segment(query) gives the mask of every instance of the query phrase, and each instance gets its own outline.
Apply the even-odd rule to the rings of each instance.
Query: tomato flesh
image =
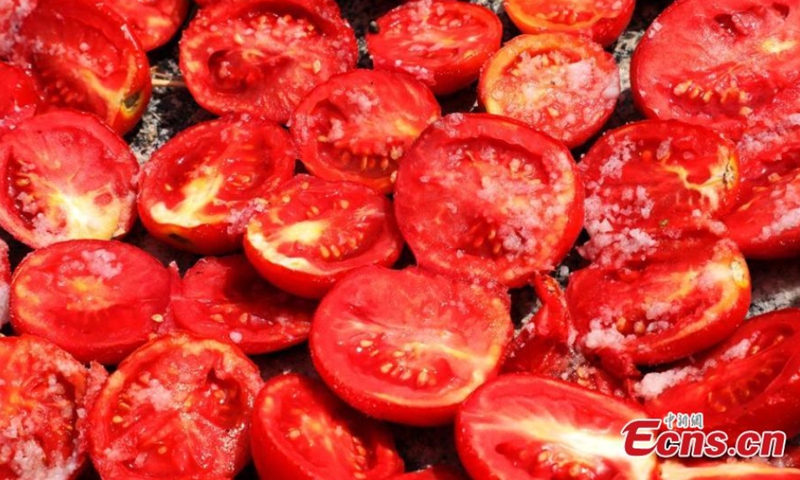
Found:
[[[189,0],[103,0],[104,4],[121,16],[129,26],[131,31],[140,43],[145,51],[151,51],[167,43],[175,35],[182,24],[188,12],[189,6]]]
[[[13,129],[22,121],[35,115],[40,107],[41,99],[33,78],[30,74],[21,68],[4,62],[0,62],[0,78],[3,78],[6,86],[0,93],[0,136]]]

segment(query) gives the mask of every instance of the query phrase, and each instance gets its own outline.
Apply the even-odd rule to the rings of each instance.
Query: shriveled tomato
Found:
[[[22,121],[33,116],[40,107],[41,99],[33,78],[29,73],[23,69],[7,63],[0,62],[0,77],[4,82],[4,87],[0,92],[0,136],[13,129]]]
[[[792,468],[779,468],[762,464],[739,462],[706,462],[697,465],[687,466],[677,462],[665,462],[661,467],[661,480],[723,480],[739,478],[749,480],[787,480],[800,479],[800,470]]]
[[[262,354],[286,348],[306,340],[316,304],[311,301],[300,299],[279,290],[262,279],[242,254],[222,258],[208,257],[202,259],[186,272],[182,282],[181,292],[172,301],[171,306],[177,326],[199,336],[234,342],[247,354]]]
[[[214,113],[245,112],[261,116],[285,124],[294,109],[312,88],[335,74],[347,71],[355,67],[358,55],[354,32],[341,16],[338,7],[333,0],[243,0],[234,2],[223,2],[201,9],[184,33],[180,45],[180,67],[190,91],[199,104]]]
[[[234,346],[211,340],[199,340],[186,336],[169,336],[146,344],[128,357],[108,379],[90,413],[89,450],[93,464],[103,478],[143,479],[156,477],[185,480],[232,478],[247,462],[249,454],[248,439],[251,413],[256,396],[262,385],[258,368]]]
[[[303,297],[320,298],[348,272],[366,265],[391,266],[399,257],[403,244],[389,200],[365,186],[347,182],[332,182],[305,175],[299,175],[279,189],[264,212],[256,215],[248,226],[244,241],[245,254],[262,276],[275,285],[287,291]]]
[[[600,130],[612,114],[620,92],[619,70],[612,56],[591,40],[564,33],[546,33],[537,35],[521,35],[508,42],[486,62],[482,69],[478,90],[479,99],[487,112],[517,119],[563,142],[570,148],[581,145]]]
[[[136,179],[139,165],[127,144],[94,115],[64,110],[59,110],[36,116],[23,122],[13,131],[0,138],[0,225],[20,241],[34,248],[46,246],[59,241],[82,238],[109,239],[121,236],[129,231],[135,221]]]
[[[138,211],[144,225],[154,237],[177,248],[203,254],[220,254],[232,252],[240,248],[243,234],[249,220],[257,211],[263,211],[269,197],[277,187],[291,178],[294,170],[296,154],[290,137],[280,126],[271,121],[252,118],[248,115],[228,117],[200,124],[181,132],[156,152],[144,168],[144,174],[138,200]]]
[[[328,180],[345,180],[367,185],[383,193],[390,193],[393,189],[398,163],[411,144],[427,126],[442,116],[440,107],[427,87],[405,74],[365,70],[356,70],[333,77],[317,87],[300,103],[291,120],[291,133],[299,149],[301,160],[312,173]]]
[[[0,479],[76,479],[86,461],[87,443],[86,433],[88,426],[86,415],[107,375],[103,368],[95,364],[88,370],[67,353],[45,340],[32,336],[0,337]]]
[[[653,118],[674,119],[712,127],[732,139],[738,139],[753,115],[767,114],[778,105],[777,93],[798,83],[800,68],[800,41],[800,4],[794,0],[786,2],[765,2],[758,0],[721,0],[711,1],[681,0],[673,3],[650,26],[638,46],[632,60],[631,77],[634,100],[646,115]],[[793,106],[796,112],[800,104],[796,102]]]
[[[395,8],[376,21],[378,31],[366,35],[367,45],[376,70],[389,70],[409,73],[428,86],[436,95],[446,95],[466,87],[477,79],[482,65],[500,46],[502,35],[502,24],[493,12],[479,5],[448,0],[416,0]]]
[[[646,417],[641,408],[578,386],[532,375],[515,374],[502,376],[486,384],[469,397],[459,409],[456,419],[456,444],[459,456],[471,477],[476,480],[492,480],[500,478],[529,479],[544,479],[565,478],[650,480],[656,477],[657,463],[654,455],[636,457],[626,454],[621,430],[628,421]]]
[[[167,43],[176,33],[182,24],[188,12],[189,0],[102,0],[100,1],[121,16],[129,26],[131,31],[140,43],[145,51],[151,51]]]
[[[310,336],[310,347],[313,362],[323,379],[342,399],[371,416],[405,424],[424,426],[450,422],[458,405],[477,387],[496,374],[513,331],[507,294],[499,289],[465,283],[414,268],[399,271],[378,267],[365,267],[345,277],[322,301],[315,315]]]
[[[460,480],[464,478],[463,476],[459,474],[452,468],[444,466],[435,466],[427,468],[427,469],[392,477],[391,480]]]
[[[322,478],[331,480],[372,479],[384,479],[403,470],[403,462],[394,448],[394,442],[387,427],[356,412],[337,398],[321,383],[296,374],[288,374],[275,377],[268,381],[257,398],[253,413],[251,443],[256,467],[262,477],[278,480],[314,480]]]
[[[399,226],[420,265],[433,270],[471,277],[488,277],[510,286],[523,286],[531,274],[552,269],[570,250],[582,227],[583,219],[583,188],[574,162],[568,150],[560,143],[514,120],[487,114],[451,114],[430,126],[406,154],[399,168],[395,201]]]

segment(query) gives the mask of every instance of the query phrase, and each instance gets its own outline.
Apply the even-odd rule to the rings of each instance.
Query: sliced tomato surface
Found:
[[[116,364],[148,340],[163,320],[170,300],[170,274],[162,264],[142,250],[130,245],[114,241],[74,240],[56,244],[30,253],[16,269],[12,280],[10,305],[12,325],[16,331],[40,336],[53,342],[83,362],[96,361],[107,364]]]
[[[190,4],[189,0],[102,0],[103,3],[122,17],[145,51],[151,51],[167,43],[177,32],[186,17]]]
[[[203,258],[187,271],[183,279],[180,294],[172,299],[171,308],[178,326],[199,336],[234,342],[247,354],[261,354],[283,349],[307,340],[316,303],[295,297],[276,288],[262,279],[243,255],[235,255],[221,258],[209,257]]]
[[[429,89],[411,77],[404,74],[367,70],[355,70],[333,77],[317,87],[302,101],[293,114],[290,127],[293,138],[298,146],[301,160],[313,174],[328,180],[344,180],[364,184],[383,193],[393,192],[398,163],[411,144],[429,124],[440,118],[441,109]]]
[[[476,480],[492,480],[500,478],[529,479],[561,478],[606,479],[619,478],[649,480],[657,477],[657,463],[654,455],[636,457],[626,454],[621,429],[631,420],[646,418],[640,407],[568,383],[525,374],[503,375],[485,384],[466,400],[459,409],[456,419],[456,443],[458,454],[471,477]]]
[[[570,250],[582,227],[583,219],[583,188],[570,152],[560,143],[514,120],[488,114],[451,114],[430,126],[406,154],[399,168],[395,200],[396,213],[401,231],[421,266],[438,271],[472,277],[488,277],[510,286],[523,286],[531,274],[552,269]]]
[[[403,244],[389,200],[365,186],[347,182],[328,181],[305,175],[299,175],[279,189],[264,212],[256,215],[248,226],[244,241],[244,249],[248,258],[263,277],[278,287],[302,297],[320,298],[348,272],[366,265],[392,266],[399,257]]]
[[[482,64],[500,47],[502,36],[502,25],[498,17],[491,11],[484,7],[470,3],[447,0],[418,0],[406,3],[390,11],[376,21],[378,32],[366,34],[367,45],[376,70],[388,70],[406,72],[429,86],[436,95],[446,95],[462,89],[477,80]]]
[[[232,478],[247,462],[249,455],[248,437],[252,410],[256,396],[262,385],[258,368],[234,346],[213,340],[201,340],[178,334],[150,342],[129,356],[108,379],[90,413],[89,450],[93,464],[102,478],[123,478],[132,480],[156,478],[187,479],[211,479]]]
[[[800,470],[792,468],[779,468],[763,464],[739,462],[705,462],[701,464],[689,466],[676,462],[665,462],[661,467],[661,480],[723,480],[740,478],[750,480],[787,480],[800,479]]]
[[[478,90],[479,99],[487,112],[517,119],[563,142],[571,148],[581,145],[599,131],[612,114],[620,92],[619,70],[612,56],[591,40],[564,33],[547,33],[536,35],[520,35],[505,44],[482,68]]]
[[[265,117],[284,124],[294,109],[312,88],[334,75],[354,68],[358,57],[357,45],[353,31],[342,18],[338,7],[333,0],[245,0],[233,2],[223,2],[201,9],[184,33],[180,45],[180,66],[190,92],[201,106],[215,113],[245,112]]]
[[[60,109],[22,121],[14,131],[0,137],[0,225],[18,240],[34,248],[39,248],[60,241],[79,238],[110,239],[124,235],[130,230],[136,218],[135,205],[138,164],[127,144],[94,115]]]
[[[41,107],[41,99],[32,75],[24,69],[4,62],[0,62],[0,78],[3,78],[5,87],[0,92],[0,137],[6,132],[12,130],[22,121],[35,115]]]
[[[138,199],[138,211],[144,225],[154,237],[177,248],[201,254],[222,254],[232,252],[240,248],[243,234],[249,220],[256,213],[264,210],[267,200],[277,187],[291,178],[294,170],[296,155],[290,136],[278,125],[273,122],[242,115],[228,117],[196,125],[178,134],[157,151],[144,168],[144,174]]]
[[[322,301],[315,315],[310,336],[311,358],[323,379],[345,401],[373,417],[411,425],[426,426],[451,422],[457,406],[482,383],[496,375],[513,331],[509,313],[509,300],[506,293],[497,288],[459,282],[451,278],[412,268],[400,271],[377,267],[365,267],[345,277]]]
[[[11,281],[12,271],[9,258],[9,247],[4,240],[0,240],[0,329],[9,321],[9,300],[11,285]]]
[[[107,375],[103,368],[95,364],[89,370],[67,353],[49,342],[33,336],[0,337],[0,479],[75,479],[86,462],[87,443],[86,434],[88,426],[86,415]]]
[[[294,373],[274,377],[268,381],[257,398],[253,413],[251,443],[256,466],[261,476],[278,480],[312,480],[323,478],[331,480],[372,479],[383,479],[403,471],[403,462],[394,447],[394,441],[387,426],[362,415],[341,401],[320,382]]]
[[[445,466],[440,466],[436,465],[419,471],[392,477],[389,477],[393,480],[462,480],[464,477],[455,471],[455,469]]]
[[[796,85],[800,76],[800,40],[800,1],[763,2],[758,0],[679,0],[664,10],[648,29],[634,53],[631,68],[632,89],[636,103],[649,118],[675,119],[711,127],[734,140],[739,138],[753,115],[767,114],[778,105],[776,95],[786,88]]]

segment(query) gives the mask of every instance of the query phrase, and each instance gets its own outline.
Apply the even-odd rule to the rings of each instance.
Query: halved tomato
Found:
[[[452,468],[444,466],[434,466],[423,470],[392,477],[389,478],[392,480],[462,480],[464,477],[458,473]]]
[[[295,165],[296,154],[289,134],[274,122],[252,118],[248,115],[228,117],[196,125],[178,134],[157,151],[143,169],[144,173],[138,199],[138,211],[144,225],[150,234],[162,241],[180,249],[202,254],[221,254],[233,252],[241,247],[241,240],[248,222],[255,213],[264,210],[267,200],[277,187],[292,177]]]
[[[148,340],[164,319],[170,299],[170,273],[156,259],[134,246],[114,241],[76,240],[56,244],[30,253],[15,270],[12,282],[10,304],[12,326],[18,332],[37,335],[50,340],[82,361],[96,361],[107,364],[116,364]]]
[[[357,46],[353,31],[341,15],[338,7],[333,0],[243,0],[234,2],[223,2],[201,9],[184,33],[180,45],[180,67],[190,91],[201,106],[215,113],[245,112],[261,116],[285,124],[294,109],[313,87],[325,81],[333,75],[353,69],[358,58]]]
[[[232,478],[247,463],[249,455],[248,437],[252,410],[256,396],[262,385],[258,368],[234,346],[211,340],[199,340],[186,336],[170,336],[148,343],[128,357],[108,379],[90,413],[89,450],[93,464],[102,478],[135,480],[158,478],[188,480]]]
[[[140,119],[150,98],[151,88],[148,58],[122,19],[109,9],[90,0],[37,0],[36,6],[21,24],[12,49],[12,57],[17,62],[30,67],[37,81],[46,103],[55,108],[72,108],[97,114],[117,132],[124,133],[132,129]],[[21,8],[27,8],[31,2],[21,2]]]
[[[256,215],[248,226],[244,241],[244,247],[247,257],[263,277],[280,288],[303,297],[320,298],[348,272],[366,265],[392,266],[399,257],[403,244],[389,200],[365,186],[347,182],[332,182],[305,175],[298,175],[279,189],[264,212]]]
[[[478,89],[479,99],[487,112],[517,119],[573,148],[582,144],[599,131],[612,114],[620,92],[619,70],[612,56],[591,40],[564,33],[547,33],[536,35],[520,35],[508,42],[486,62],[482,69]]]
[[[23,122],[12,132],[0,137],[0,225],[18,240],[34,248],[38,248],[69,239],[109,239],[125,235],[135,223],[136,177],[140,167],[127,144],[94,115],[64,110],[59,110],[36,116]]]
[[[788,468],[779,468],[763,464],[739,462],[710,462],[689,466],[672,461],[664,463],[661,467],[661,480],[726,480],[730,479],[763,480],[791,480],[800,479],[800,469]]]
[[[281,480],[314,480],[324,478],[328,480],[381,480],[403,471],[403,461],[394,448],[394,441],[387,427],[356,412],[337,398],[321,383],[297,374],[287,374],[274,377],[268,381],[257,398],[253,413],[251,443],[256,466],[262,478]]]
[[[128,25],[131,31],[140,43],[145,51],[151,51],[167,43],[176,33],[182,24],[188,12],[190,0],[102,0],[100,1],[121,16]]]
[[[429,89],[419,82],[404,74],[365,70],[356,70],[333,77],[317,87],[302,101],[293,114],[290,127],[292,135],[299,149],[301,160],[312,173],[327,180],[345,180],[363,184],[387,194],[393,190],[398,163],[411,144],[428,125],[441,117],[441,109]]]
[[[473,480],[518,479],[557,479],[564,478],[650,480],[657,477],[657,463],[654,455],[636,457],[626,454],[621,430],[629,421],[645,418],[645,412],[639,407],[605,395],[563,382],[530,375],[514,374],[499,377],[480,388],[465,401],[459,409],[456,419],[456,444],[459,456]]]
[[[87,442],[86,435],[88,424],[86,415],[107,375],[103,368],[95,364],[88,370],[70,355],[49,342],[33,336],[0,337],[0,479],[57,479],[68,480],[77,478],[86,461]]]
[[[257,272],[241,254],[222,258],[208,257],[202,259],[186,272],[182,282],[180,293],[172,299],[171,308],[178,327],[202,337],[230,341],[236,344],[247,354],[261,354],[283,349],[306,340],[316,304],[311,301],[300,299],[279,290],[259,277]]]
[[[367,44],[375,69],[406,72],[429,86],[436,95],[446,95],[466,87],[477,79],[482,65],[500,47],[502,36],[502,25],[498,17],[491,11],[479,5],[449,0],[416,0],[398,7],[376,20],[377,32],[366,34]]]
[[[22,121],[35,115],[40,106],[41,99],[33,78],[30,73],[23,69],[7,63],[0,62],[0,76],[3,80],[5,86],[0,92],[0,136],[16,127]]]
[[[509,310],[509,297],[500,288],[469,284],[414,268],[399,271],[378,267],[365,267],[345,277],[322,301],[315,315],[310,336],[311,357],[317,370],[332,390],[351,405],[373,417],[423,427],[451,422],[459,404],[482,383],[496,375],[513,331]]]
[[[553,269],[570,250],[582,227],[583,219],[583,188],[570,152],[560,143],[514,120],[488,114],[452,114],[431,125],[406,154],[399,168],[396,188],[395,207],[400,228],[421,267],[462,276],[489,278],[510,286],[523,286],[532,274]]]
[[[634,53],[631,68],[632,89],[636,103],[649,118],[674,119],[711,127],[732,139],[738,139],[754,115],[767,114],[781,103],[776,99],[779,92],[796,84],[800,76],[800,4],[796,0],[769,2],[758,0],[719,0],[713,1],[681,0],[673,3],[651,24]],[[792,106],[796,112],[800,104],[796,103]]]

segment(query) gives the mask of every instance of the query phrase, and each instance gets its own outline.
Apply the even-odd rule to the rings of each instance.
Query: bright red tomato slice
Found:
[[[14,60],[30,67],[43,94],[45,102],[55,108],[67,107],[94,113],[101,117],[116,131],[122,133],[128,132],[140,119],[150,98],[151,86],[148,58],[121,18],[110,10],[90,0],[37,0],[36,7],[21,24],[12,53]],[[30,2],[24,1],[22,7],[28,6]]]
[[[510,286],[523,286],[532,273],[550,270],[569,252],[583,225],[583,187],[578,176],[577,168],[568,150],[560,143],[514,120],[487,114],[451,114],[430,126],[406,154],[399,168],[395,199],[397,216],[401,231],[422,267],[469,277],[488,277]]]
[[[121,16],[129,26],[130,30],[141,44],[145,51],[151,51],[167,43],[176,33],[181,26],[188,12],[190,0],[101,0],[104,4]]]
[[[365,186],[347,182],[332,182],[305,175],[299,175],[279,188],[267,209],[253,218],[247,229],[244,245],[246,255],[263,277],[280,288],[303,297],[320,298],[348,272],[366,265],[392,266],[399,257],[403,244],[389,200]]]
[[[16,127],[22,121],[35,115],[40,107],[41,99],[33,78],[29,73],[23,69],[7,63],[0,62],[0,76],[4,82],[4,87],[0,92],[0,136]]]
[[[180,294],[172,300],[171,306],[177,325],[181,328],[202,337],[235,342],[246,354],[261,354],[283,349],[306,340],[316,304],[311,301],[300,299],[279,290],[262,279],[244,256],[236,255],[221,258],[209,257],[201,259],[185,273]]]
[[[170,336],[148,343],[128,357],[109,378],[90,413],[89,450],[93,464],[103,478],[134,480],[158,478],[189,480],[232,478],[247,462],[249,455],[248,439],[251,413],[256,396],[262,385],[258,368],[235,347],[212,340],[198,340],[185,336]]]
[[[56,244],[30,253],[14,272],[11,290],[11,324],[17,332],[37,335],[50,340],[82,361],[96,361],[107,364],[116,364],[148,340],[163,320],[170,300],[170,273],[157,260],[138,248],[119,242],[87,240],[76,240]]]
[[[792,468],[778,468],[762,464],[738,462],[705,463],[698,465],[688,466],[675,462],[665,462],[661,467],[661,480],[722,480],[735,479],[758,480],[793,480],[800,479],[800,470]]]
[[[469,397],[459,409],[456,421],[456,444],[459,456],[473,480],[518,479],[558,479],[562,478],[651,480],[656,477],[657,465],[655,456],[632,457],[626,454],[621,429],[631,420],[645,418],[645,413],[640,408],[611,397],[563,382],[530,375],[515,374],[502,376],[486,384]]]
[[[88,370],[71,356],[51,343],[33,336],[0,337],[0,479],[73,479],[77,477],[86,461],[86,433],[88,425],[86,415],[107,375],[103,368],[95,364]]]
[[[224,2],[201,9],[184,33],[180,45],[180,66],[190,92],[203,107],[215,113],[247,112],[285,124],[294,109],[312,88],[334,75],[354,68],[358,57],[356,41],[352,30],[342,18],[338,7],[333,0],[243,0],[234,2]]]
[[[451,468],[444,466],[434,466],[423,470],[392,477],[391,480],[463,480],[464,477]]]
[[[565,33],[548,33],[537,35],[521,35],[508,42],[486,62],[482,69],[478,90],[479,99],[487,112],[517,119],[563,142],[571,148],[581,145],[600,130],[612,114],[620,92],[620,77],[614,58],[599,45],[590,40]]]
[[[40,248],[60,241],[83,238],[109,239],[125,235],[135,222],[136,178],[139,169],[137,161],[126,143],[93,115],[70,111],[60,110],[36,116],[23,122],[12,132],[0,137],[0,225],[18,240],[34,248]]]
[[[732,139],[738,139],[753,115],[767,114],[778,105],[775,94],[797,83],[800,70],[800,4],[795,0],[784,2],[765,2],[758,0],[724,0],[708,1],[683,0],[672,3],[652,24],[638,46],[632,60],[631,77],[634,99],[648,117],[679,120],[712,127]],[[794,103],[795,112],[800,105]]]
[[[329,480],[380,480],[403,471],[403,461],[395,450],[391,433],[387,427],[354,411],[335,396],[321,383],[295,373],[275,377],[268,381],[257,398],[253,413],[251,443],[256,466],[262,478],[281,480],[314,480],[322,478]]]
[[[378,33],[368,33],[366,39],[375,69],[406,72],[427,85],[438,95],[446,95],[466,87],[477,79],[482,65],[500,47],[502,35],[502,25],[498,17],[491,11],[481,6],[468,3],[446,0],[417,0],[399,6],[377,20]]]
[[[232,252],[240,248],[243,234],[249,220],[256,213],[264,210],[268,198],[277,187],[291,178],[294,170],[296,155],[290,136],[278,125],[270,121],[255,119],[245,115],[228,117],[196,125],[180,133],[160,148],[146,164],[138,200],[138,211],[144,225],[154,237],[177,248],[201,254],[222,254]]]
[[[419,82],[404,74],[365,70],[356,70],[333,77],[314,89],[300,104],[293,114],[290,131],[299,149],[301,160],[313,174],[328,180],[344,180],[364,184],[385,194],[393,191],[398,163],[411,144],[428,125],[441,117],[441,109],[429,89]]]
[[[379,267],[366,267],[347,276],[323,299],[315,315],[310,338],[312,360],[323,379],[342,399],[371,416],[405,424],[423,426],[442,424],[451,421],[458,405],[477,387],[496,374],[513,332],[508,295],[496,289],[465,283],[413,268],[397,271]]]

